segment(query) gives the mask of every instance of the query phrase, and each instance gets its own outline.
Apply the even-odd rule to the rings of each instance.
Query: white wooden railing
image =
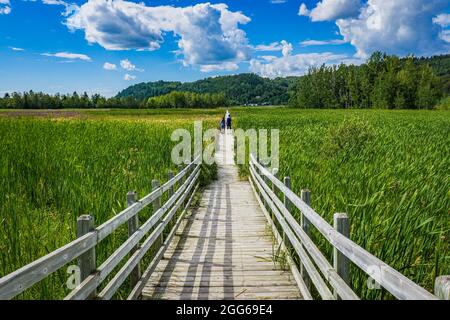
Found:
[[[349,239],[349,224],[347,214],[338,212],[334,216],[334,228],[330,225],[316,212],[310,206],[310,191],[302,190],[300,197],[290,190],[290,177],[284,177],[284,183],[279,180],[276,175],[257,161],[253,153],[250,157],[250,180],[262,208],[271,223],[274,234],[285,250],[295,252],[299,259],[299,270],[293,261],[292,257],[288,256],[288,261],[296,281],[305,299],[311,299],[313,295],[311,289],[315,288],[322,299],[360,299],[351,288],[350,271],[350,263],[354,264],[375,280],[380,285],[398,299],[414,299],[419,300],[440,299],[449,299],[450,291],[450,276],[443,276],[436,278],[434,295],[418,285]],[[317,229],[321,234],[333,247],[333,266],[314,243],[310,236],[312,227]],[[301,218],[299,222],[290,214],[294,206],[301,212]],[[281,194],[282,200],[276,195],[278,189]]]
[[[127,208],[99,226],[95,228],[93,216],[83,215],[77,219],[77,239],[29,264],[5,276],[0,279],[0,300],[13,298],[59,269],[76,259],[80,272],[81,283],[67,295],[64,299],[110,299],[129,276],[133,288],[127,299],[135,299],[139,297],[146,282],[162,257],[178,227],[198,187],[198,183],[201,167],[196,159],[174,176],[169,172],[169,180],[161,186],[157,180],[152,181],[153,191],[137,202],[135,192],[128,192],[127,197]],[[97,268],[95,248],[98,244],[125,223],[128,223],[128,239]],[[140,261],[146,253],[160,238],[159,248],[146,270],[141,274]],[[153,203],[153,215],[139,227],[138,213],[149,205]],[[102,290],[98,294],[97,289],[104,280],[113,272],[122,260],[128,256],[127,260]],[[182,211],[176,222],[165,238],[163,232],[181,207]],[[169,196],[167,201],[161,206],[161,196],[167,192]],[[175,187],[178,182],[178,187],[175,192]]]

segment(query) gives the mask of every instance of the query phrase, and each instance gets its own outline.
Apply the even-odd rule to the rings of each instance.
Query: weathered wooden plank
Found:
[[[148,298],[154,299],[175,300],[181,299],[208,300],[275,300],[279,299],[286,300],[290,299],[295,300],[300,299],[301,297],[298,291],[294,291],[290,288],[286,289],[283,287],[279,287],[280,290],[272,292],[271,287],[260,287],[261,291],[254,291],[252,287],[236,287],[222,288],[218,288],[222,290],[215,290],[215,287],[191,287],[187,292],[176,288],[168,287],[165,291],[161,290],[150,291],[146,291],[145,294]],[[296,290],[296,287],[291,287],[295,290]]]
[[[252,286],[269,286],[273,287],[282,286],[292,286],[293,289],[299,292],[298,288],[294,279],[290,276],[283,275],[261,276],[257,276],[249,274],[235,275],[225,275],[202,273],[194,276],[174,275],[159,275],[152,279],[152,285],[157,287],[175,286],[187,287],[198,286],[220,287],[224,288],[228,287],[249,285]]]
[[[143,238],[148,232],[160,219],[165,212],[173,205],[176,200],[185,190],[190,180],[186,180],[188,181],[180,187],[174,195],[160,208],[130,237],[110,256],[101,265],[96,273],[89,277],[73,290],[70,294],[66,296],[65,300],[80,299],[85,299],[92,288],[96,288],[111,272],[118,264],[129,252],[134,247],[139,243],[139,240]],[[200,169],[199,164],[189,178],[189,179],[193,179]]]
[[[260,231],[256,231],[254,234],[250,234],[247,232],[234,233],[233,236],[235,238],[240,238],[245,239],[243,238],[254,239],[263,238],[269,236],[270,234],[269,232],[264,230],[265,231],[261,230]],[[178,233],[177,234],[177,235],[185,237],[196,238],[221,238],[223,239],[230,238],[229,234],[225,232],[219,232],[221,233],[209,234],[198,234],[200,235],[190,234],[186,236]],[[191,230],[192,233],[200,233],[201,230]]]
[[[438,298],[442,300],[450,300],[450,278],[449,274],[444,276],[440,276],[435,279],[434,290],[435,293]]]
[[[249,246],[250,247],[256,247],[261,246],[270,247],[274,244],[268,240],[266,236],[262,237],[241,237],[231,238],[205,237],[200,237],[190,236],[192,237],[184,236],[176,236],[176,237],[183,240],[183,245],[187,248],[197,245],[200,240],[207,244],[212,243],[217,247],[226,246],[231,243],[237,248]]]
[[[156,286],[165,286],[169,283],[174,286],[181,283],[184,286],[204,286],[204,285],[224,287],[231,286],[240,286],[250,284],[256,286],[278,286],[291,285],[296,288],[296,284],[294,280],[285,275],[276,275],[262,276],[245,274],[245,275],[212,275],[208,273],[202,273],[204,274],[194,276],[184,275],[176,276],[178,275],[164,274],[159,276],[157,282]]]
[[[264,287],[260,286],[249,286],[219,287],[201,286],[193,287],[193,294],[198,293],[202,291],[205,291],[216,294],[231,293],[235,293],[236,297],[245,290],[248,293],[266,293],[289,292],[296,293],[297,296],[300,296],[298,290],[295,285],[290,285],[288,286],[268,286]],[[183,291],[183,287],[175,286],[169,286],[164,288],[155,286],[156,287],[149,287],[151,286],[145,288],[146,294],[152,295],[153,294],[176,293],[181,294]]]
[[[272,245],[274,244],[269,244],[269,246],[263,247],[261,245],[244,247],[245,246],[237,247],[233,247],[233,252],[231,253],[238,254],[258,254],[262,253],[271,254],[276,250],[277,250],[277,246]],[[202,251],[198,250],[200,245],[194,246],[186,246],[182,249],[171,249],[167,250],[167,253],[174,254],[184,253],[188,254],[197,252],[199,255],[204,251],[208,250],[208,245],[204,246],[202,243],[201,248]],[[214,253],[218,253],[222,254],[226,251],[228,251],[227,244],[221,245],[217,245],[213,242],[209,242],[211,243],[209,246],[214,246]]]
[[[303,230],[307,237],[308,238],[310,238],[311,234],[311,225],[307,218],[300,212],[300,224]],[[300,198],[309,206],[310,206],[311,200],[311,194],[309,190],[307,189],[302,189],[301,192]],[[303,265],[302,266],[301,264],[300,271],[307,286],[307,287],[311,289],[311,280]],[[285,194],[284,196],[285,200],[287,198]]]
[[[246,294],[244,290],[243,293],[234,297],[228,297],[226,296],[221,299],[221,295],[204,294],[198,295],[198,297],[194,296],[191,294],[180,294],[182,295],[177,294],[164,296],[163,298],[156,297],[153,299],[166,300],[184,300],[193,299],[198,300],[196,299],[205,300],[270,300],[299,300],[299,295],[294,295],[287,293],[276,293],[266,294],[262,293],[252,294]]]
[[[46,277],[71,261],[75,259],[92,248],[97,244],[97,234],[95,230],[75,240],[60,248],[37,260],[1,278],[0,279],[0,300],[10,299],[19,294],[25,290]]]
[[[261,262],[248,264],[243,265],[240,261],[239,263],[224,264],[209,262],[202,263],[198,263],[199,269],[204,267],[210,270],[220,272],[227,272],[231,270],[239,272],[240,271],[272,271],[281,270],[288,271],[278,266],[272,262],[262,261]],[[194,264],[190,261],[182,260],[170,260],[171,264],[163,268],[159,266],[155,269],[155,272],[185,272],[187,268],[188,268]],[[167,258],[161,261],[169,261]]]
[[[204,271],[203,269],[189,270],[190,269],[184,270],[179,269],[177,270],[165,270],[159,271],[155,270],[151,275],[156,277],[169,276],[173,276],[180,277],[184,276],[193,277],[198,277],[203,274],[214,277],[229,277],[233,276],[240,277],[276,277],[281,276],[292,277],[290,271],[275,269],[263,269],[259,270],[245,269],[236,270],[236,271],[231,268],[222,268],[218,269],[206,268]]]
[[[260,192],[261,196],[265,199],[265,203],[269,206],[279,222],[287,236],[293,247],[299,256],[302,264],[306,269],[311,280],[314,284],[316,289],[324,300],[330,300],[335,299],[333,295],[317,270],[306,252],[299,241],[295,236],[284,220],[281,216],[278,210],[262,186],[266,186],[269,191],[270,188],[263,182],[262,178],[254,174],[252,170],[250,172],[254,181]]]
[[[93,247],[79,257],[78,258],[78,265],[80,272],[80,281],[82,281],[88,277],[91,273],[95,271],[96,267],[96,252],[95,247]],[[77,218],[77,237],[79,238],[94,230],[94,218],[89,215],[83,215]],[[89,294],[89,298],[93,298],[96,294],[95,290]]]
[[[289,189],[284,186],[282,182],[272,176],[268,170],[267,170],[256,161],[253,155],[251,155],[251,161],[258,169],[263,174],[279,188],[289,199],[329,242],[366,273],[371,273],[372,278],[392,294],[399,299],[405,299],[426,300],[430,299],[434,300],[438,298],[415,283],[352,241],[339,233],[333,228],[317,213]],[[376,268],[377,272],[372,271]]]
[[[92,231],[43,257],[21,268],[10,274],[0,278],[0,299],[9,299],[19,294],[37,282],[43,279],[69,262],[77,258],[93,248],[96,244],[102,240],[121,225],[133,217],[148,204],[152,202],[154,198],[159,196],[166,191],[171,189],[177,181],[179,181],[194,165],[195,160],[190,164],[171,180],[170,180],[154,192],[148,195],[138,202],[130,206]],[[96,277],[96,275],[87,277],[89,278]]]
[[[277,207],[282,213],[289,226],[294,232],[296,236],[300,239],[301,243],[308,253],[311,256],[321,272],[336,291],[342,299],[350,300],[359,299],[357,295],[352,290],[344,280],[339,276],[337,272],[323,255],[310,238],[303,227],[299,225],[299,224],[291,214],[285,207],[283,202],[279,199],[276,196],[266,184],[263,188],[271,198]],[[251,169],[252,175],[256,175],[255,169],[252,165]]]
[[[152,261],[147,268],[142,277],[139,281],[134,287],[128,296],[127,300],[132,300],[136,299],[140,296],[145,285],[152,273],[156,268],[163,257],[164,253],[171,243],[174,236],[181,223],[194,196],[199,186],[198,184],[197,184],[191,194],[174,226],[161,247],[155,255]]]
[[[162,287],[176,289],[169,298],[211,298],[206,292],[211,289],[217,288],[217,298],[241,298],[235,297],[232,292],[222,293],[239,284],[248,284],[252,287],[261,288],[263,284],[267,284],[267,288],[281,287],[283,281],[291,286],[290,290],[285,292],[285,298],[302,298],[290,271],[286,272],[273,259],[277,247],[273,244],[270,229],[248,181],[239,181],[237,169],[234,165],[224,165],[219,163],[218,181],[210,186],[202,195],[200,202],[200,207],[192,212],[191,216],[183,221],[184,227],[176,233],[163,259],[159,262],[144,289],[143,298],[159,298],[150,294],[157,283]],[[258,298],[278,297],[283,296],[283,291],[275,292],[267,289],[265,295],[257,292],[253,295],[244,292],[240,293],[244,298],[252,296]],[[198,284],[206,285],[197,296],[187,295],[186,291],[196,290]],[[232,154],[232,149],[223,148],[228,153]]]
[[[133,216],[155,200],[157,198],[162,196],[164,192],[165,192],[172,188],[173,185],[184,177],[190,168],[194,166],[194,162],[192,162],[181,171],[171,180],[167,182],[159,188],[155,190],[131,206],[125,209],[119,213],[109,220],[97,227],[98,233],[98,241],[102,240],[114,231],[120,226],[126,222]]]
[[[350,262],[347,257],[340,252],[335,247],[333,250],[333,266],[339,276],[350,286]],[[347,214],[345,213],[334,213],[334,227],[338,232],[342,234],[348,238],[350,237],[350,226]],[[339,292],[335,291],[335,296],[336,298]]]
[[[296,265],[291,256],[288,252],[288,250],[285,244],[286,239],[286,235],[283,231],[283,236],[281,237],[274,223],[269,219],[271,219],[269,214],[258,196],[257,198],[261,208],[267,219],[270,223],[273,233],[281,248],[285,254],[286,259],[293,276],[296,282],[297,286],[301,293],[303,299],[307,300],[311,300],[313,299],[311,294],[303,280],[303,279]],[[252,188],[257,197],[257,190],[251,178],[249,180]],[[288,184],[290,187],[290,182]]]
[[[130,237],[138,230],[139,226],[139,213],[136,214],[136,215],[131,218],[128,222],[128,236]],[[141,276],[141,272],[140,263],[138,263],[135,267],[131,273],[130,279],[130,283],[132,286],[135,285],[140,278]],[[134,204],[137,200],[137,193],[133,191],[131,191],[127,193],[127,206],[130,206]],[[133,254],[139,247],[139,245],[137,245],[132,249],[130,250],[130,254]]]
[[[244,222],[253,225],[259,225],[263,228],[266,221],[266,219],[259,217],[246,216],[245,213],[239,214],[234,210],[231,210],[231,212],[235,217],[231,219],[226,220],[214,218],[210,218],[211,211],[202,213],[202,212],[197,211],[197,215],[191,219],[194,223],[198,220],[198,223],[213,223],[227,225],[236,225],[236,222]]]
[[[192,180],[187,188],[185,193],[178,199],[176,203],[171,209],[166,217],[165,217],[144,242],[140,248],[135,252],[102,291],[99,295],[99,298],[104,299],[110,299],[134,268],[141,260],[146,252],[148,251],[158,237],[160,237],[163,231],[178,209],[183,202],[187,195],[191,190],[195,184],[200,174],[199,171],[196,176]]]
[[[236,248],[229,250],[229,248],[212,249],[213,243],[209,247],[207,246],[200,245],[196,248],[189,248],[185,250],[167,250],[165,256],[176,256],[182,258],[190,258],[201,257],[208,253],[212,257],[216,257],[220,258],[226,254],[228,256],[223,258],[234,259],[243,257],[244,255],[248,255],[249,259],[255,257],[271,257],[277,251],[278,247],[269,247],[269,249],[262,249],[258,248],[253,250],[251,249],[240,250]],[[229,245],[232,246],[231,242]]]
[[[160,187],[163,193],[168,190],[172,188],[175,184],[183,179],[184,179],[187,174],[194,166],[197,167],[198,165],[197,161],[201,157],[199,156],[194,159],[194,161],[189,164],[180,171],[173,179],[168,181]],[[147,205],[153,202],[157,196],[152,196],[153,192],[148,195],[139,201],[141,202],[145,205]]]

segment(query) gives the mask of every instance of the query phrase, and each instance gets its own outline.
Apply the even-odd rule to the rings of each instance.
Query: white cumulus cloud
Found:
[[[111,63],[107,62],[105,62],[103,66],[103,69],[108,70],[117,70],[117,68],[116,64]]]
[[[280,42],[273,42],[268,45],[262,44],[261,44],[254,47],[254,50],[259,51],[280,51],[282,50],[282,46]]]
[[[57,53],[44,53],[42,54],[43,56],[54,57],[71,60],[76,60],[91,61],[91,58],[88,56],[84,54],[73,53],[65,52],[59,52]]]
[[[43,5],[44,4],[51,5],[61,5],[65,6],[69,4],[68,3],[64,1],[60,0],[42,0]]]
[[[236,70],[240,67],[235,63],[231,62],[226,62],[219,64],[205,65],[201,65],[200,67],[200,71],[203,72],[223,71],[231,71]]]
[[[448,5],[448,0],[398,0],[394,1],[374,0],[369,0],[367,4],[362,8],[361,13],[357,18],[339,19],[335,22],[339,28],[341,35],[357,49],[357,57],[366,57],[375,51],[382,51],[392,54],[405,55],[409,54],[424,55],[430,55],[448,52],[449,47],[442,38],[442,28],[437,24],[433,22],[435,17]]]
[[[296,76],[305,74],[310,67],[318,66],[324,64],[336,64],[345,61],[348,57],[345,55],[335,54],[330,52],[320,53],[292,54],[292,45],[286,41],[282,41],[282,57],[270,56],[261,56],[250,61],[250,70],[264,77],[271,78],[289,76]]]
[[[10,13],[11,13],[11,8],[10,1],[8,0],[0,0],[0,15],[2,14],[6,15]]]
[[[130,60],[126,59],[120,61],[120,65],[122,68],[123,69],[129,71],[138,71],[142,72],[145,70],[137,68]]]
[[[303,16],[309,16],[310,12],[307,8],[306,4],[304,3],[302,3],[299,8],[299,10],[298,15]]]
[[[109,50],[157,50],[163,42],[165,33],[171,32],[176,36],[179,48],[178,53],[183,55],[182,61],[185,66],[197,66],[204,70],[221,69],[234,70],[241,61],[248,60],[250,52],[250,47],[244,31],[239,29],[239,25],[248,23],[250,19],[240,12],[231,12],[226,4],[217,4],[203,3],[185,7],[161,6],[147,6],[143,3],[137,3],[121,0],[89,0],[67,18],[66,24],[70,30],[83,30],[87,41],[91,43],[96,43]]]
[[[448,30],[443,30],[439,35],[440,39],[441,39],[446,42],[449,43],[450,43],[450,29]]]
[[[127,74],[125,74],[124,79],[126,81],[128,81],[135,80],[137,77],[133,75]]]
[[[336,45],[340,45],[346,43],[346,41],[341,39],[333,39],[331,40],[306,40],[299,43],[304,47],[311,46]]]
[[[354,17],[358,15],[361,5],[360,0],[323,0],[317,3],[316,7],[309,11],[306,4],[302,3],[299,9],[299,15],[304,16],[309,16],[312,21],[328,21],[335,20],[341,18],[345,18]]]
[[[65,1],[61,0],[42,0],[42,3],[48,5],[55,5],[64,6],[65,10],[62,13],[62,15],[66,17],[68,16],[79,9],[79,7],[77,4],[73,3],[69,3]]]
[[[433,22],[443,27],[447,27],[450,26],[450,14],[440,14],[433,18]]]

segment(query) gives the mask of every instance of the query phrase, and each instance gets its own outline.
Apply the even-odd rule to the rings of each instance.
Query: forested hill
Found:
[[[247,73],[238,75],[213,77],[193,82],[167,82],[161,81],[137,84],[122,91],[116,97],[106,98],[96,94],[90,96],[86,93],[56,94],[52,95],[35,91],[5,93],[4,97],[0,97],[0,109],[49,109],[72,108],[168,108],[197,106],[203,108],[214,107],[218,104],[229,105],[290,105],[294,107],[310,108],[427,108],[450,109],[450,54],[428,58],[401,58],[394,56],[388,56],[378,52],[374,54],[362,65],[319,66],[312,68],[305,76],[270,79]]]
[[[275,105],[286,104],[289,98],[288,92],[290,87],[293,86],[298,78],[296,77],[279,78],[273,79],[263,78],[254,74],[247,73],[238,75],[214,77],[204,79],[193,82],[170,82],[162,81],[142,83],[131,86],[120,92],[116,97],[132,97],[140,99],[163,95],[174,91],[202,93],[224,93],[232,105],[244,105],[248,104],[269,105]]]
[[[251,104],[266,105],[274,105],[287,104],[289,100],[291,91],[295,89],[296,83],[303,77],[291,77],[271,79],[261,77],[255,74],[246,73],[237,75],[213,77],[200,80],[193,82],[173,82],[161,81],[135,84],[118,93],[117,98],[135,98],[140,100],[163,95],[176,91],[181,92],[210,93],[224,93],[231,105],[247,105]],[[442,87],[446,93],[450,93],[450,54],[427,58],[415,58],[414,61],[417,65],[428,64],[437,76],[441,79]]]
[[[416,63],[421,64],[427,64],[433,69],[434,73],[438,76],[450,76],[450,54],[445,54],[447,55],[442,55],[430,57],[425,57],[415,58]]]
[[[444,91],[444,95],[450,95],[450,54],[436,56],[429,58],[415,58],[416,63],[421,64],[427,64],[431,67],[433,71],[440,79],[441,85]]]
[[[361,108],[394,109],[430,109],[434,108],[445,109],[449,108],[450,90],[448,79],[450,67],[450,56],[429,58],[431,59],[409,57],[401,58],[384,54],[376,51],[367,61],[359,66],[350,65],[328,66],[323,66],[311,68],[308,73],[300,78],[291,93],[289,104],[294,107],[305,108]]]

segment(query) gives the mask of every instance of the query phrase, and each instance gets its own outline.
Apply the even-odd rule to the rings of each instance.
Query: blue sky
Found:
[[[13,91],[35,90],[49,93],[83,91],[111,96],[131,84],[159,80],[191,81],[211,76],[251,72],[267,77],[301,75],[313,64],[360,63],[374,51],[379,50],[403,56],[408,54],[431,55],[450,52],[450,2],[446,0],[335,0],[308,1],[280,0],[240,0],[218,1],[159,0],[138,2],[119,0],[0,0],[0,94]]]

